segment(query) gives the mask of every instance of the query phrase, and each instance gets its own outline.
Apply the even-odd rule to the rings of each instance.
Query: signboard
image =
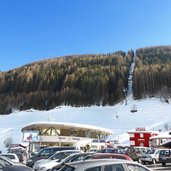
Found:
[[[134,129],[137,131],[146,131],[146,128],[140,127]]]
[[[26,131],[28,132],[24,132],[23,135],[23,140],[21,141],[26,142],[35,142],[39,141],[39,132],[37,131]]]

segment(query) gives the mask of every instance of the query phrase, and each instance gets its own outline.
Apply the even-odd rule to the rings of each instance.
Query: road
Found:
[[[171,164],[166,164],[166,166],[164,167],[160,164],[155,164],[157,165],[150,164],[152,165],[146,165],[147,167],[155,171],[171,171]]]

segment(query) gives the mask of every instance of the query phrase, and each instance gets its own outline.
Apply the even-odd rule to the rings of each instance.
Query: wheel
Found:
[[[141,159],[139,157],[138,159],[138,163],[142,163]]]
[[[156,164],[156,159],[152,159],[152,163],[155,164]]]
[[[145,165],[147,163],[143,161],[142,164]]]
[[[166,166],[166,163],[162,163],[162,166]]]

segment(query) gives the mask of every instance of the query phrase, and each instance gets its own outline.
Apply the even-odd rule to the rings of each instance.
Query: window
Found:
[[[52,161],[54,159],[60,159],[64,157],[65,155],[65,153],[63,152],[59,153],[57,153],[51,157]]]
[[[140,138],[143,138],[144,136],[144,134],[142,133],[140,133]]]
[[[38,155],[43,156],[49,156],[51,153],[51,149],[43,149],[41,153]]]
[[[130,141],[130,145],[135,145],[135,141]]]
[[[130,139],[131,138],[134,138],[134,134],[132,133],[133,134],[129,134]]]
[[[165,151],[164,155],[165,154],[167,156],[169,156],[170,152],[169,150]]]
[[[123,166],[121,164],[117,164],[115,165],[108,165],[104,166],[104,171],[124,171]]]
[[[101,171],[101,167],[94,167],[92,168],[86,169],[86,171]]]
[[[127,165],[129,171],[149,171],[147,169],[141,166],[134,164],[136,165],[130,164]]]
[[[75,169],[74,168],[69,166],[70,165],[64,165],[61,169],[61,171],[74,171]]]
[[[13,155],[7,155],[9,154],[5,155],[4,156],[10,159],[15,159],[15,156]]]

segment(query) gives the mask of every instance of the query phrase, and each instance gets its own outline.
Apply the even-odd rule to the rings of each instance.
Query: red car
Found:
[[[129,156],[124,154],[110,153],[95,153],[91,155],[86,157],[86,159],[121,159],[133,161]]]

